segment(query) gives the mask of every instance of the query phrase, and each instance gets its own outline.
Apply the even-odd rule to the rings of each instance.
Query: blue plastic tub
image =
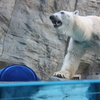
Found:
[[[43,82],[21,82],[13,83],[15,82],[9,83],[2,83],[1,81],[0,86],[0,100],[100,100],[100,80],[75,80],[77,81],[73,80],[75,81],[52,81],[48,82],[50,81],[45,82],[41,81]]]

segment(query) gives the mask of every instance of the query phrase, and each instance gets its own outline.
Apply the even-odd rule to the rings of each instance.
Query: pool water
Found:
[[[80,80],[75,81],[59,81],[37,82],[25,82],[9,83],[0,83],[0,100],[100,100],[100,81],[98,80]]]

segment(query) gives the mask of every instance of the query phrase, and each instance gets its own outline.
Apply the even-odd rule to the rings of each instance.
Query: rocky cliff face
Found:
[[[62,64],[65,52],[66,52],[66,47],[67,37],[62,35],[57,34],[57,33],[53,27],[51,21],[50,23],[49,17],[52,13],[56,12],[62,9],[64,10],[73,11],[77,8],[79,10],[81,15],[85,15],[90,14],[95,15],[99,15],[100,11],[100,6],[99,1],[93,0],[95,1],[87,0],[1,0],[0,3],[0,68],[2,68],[6,66],[6,65],[15,64],[23,64],[28,66],[33,69],[42,80],[46,80],[57,70],[59,70]],[[83,77],[84,77],[89,74],[93,74],[86,69],[89,69],[94,60],[99,62],[99,59],[96,60],[94,54],[86,54],[83,58],[80,67],[79,71],[76,73],[82,73]],[[83,74],[85,70],[86,74]],[[88,60],[86,59],[89,58]]]

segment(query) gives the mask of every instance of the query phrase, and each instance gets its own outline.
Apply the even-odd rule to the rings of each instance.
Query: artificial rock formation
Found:
[[[77,9],[80,11],[80,15],[86,15],[90,14],[95,15],[99,15],[100,7],[99,1],[94,0],[1,0],[0,3],[0,68],[2,68],[8,65],[13,64],[23,64],[28,66],[33,69],[42,80],[46,80],[57,70],[61,67],[67,47],[67,37],[63,35],[57,33],[53,27],[51,21],[50,23],[49,17],[51,14],[60,10],[64,10],[73,11]],[[94,72],[89,70],[92,65],[92,68],[95,60],[97,66],[99,63],[99,56],[97,60],[96,58],[97,58],[94,53],[90,54],[87,53],[83,58],[79,69],[77,73],[82,74],[83,78],[85,78],[88,74],[92,74],[92,72]]]

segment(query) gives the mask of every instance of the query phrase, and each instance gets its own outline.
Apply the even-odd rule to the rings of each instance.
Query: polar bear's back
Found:
[[[92,33],[98,35],[100,35],[100,17],[96,16],[77,16],[75,19],[75,23],[77,23],[77,28],[78,26],[77,30],[78,28],[82,31],[84,31],[84,36],[87,37],[88,40],[90,40]]]
[[[93,26],[92,27],[94,35],[95,34],[96,34],[100,35],[100,17],[96,16],[88,16],[93,22]]]

